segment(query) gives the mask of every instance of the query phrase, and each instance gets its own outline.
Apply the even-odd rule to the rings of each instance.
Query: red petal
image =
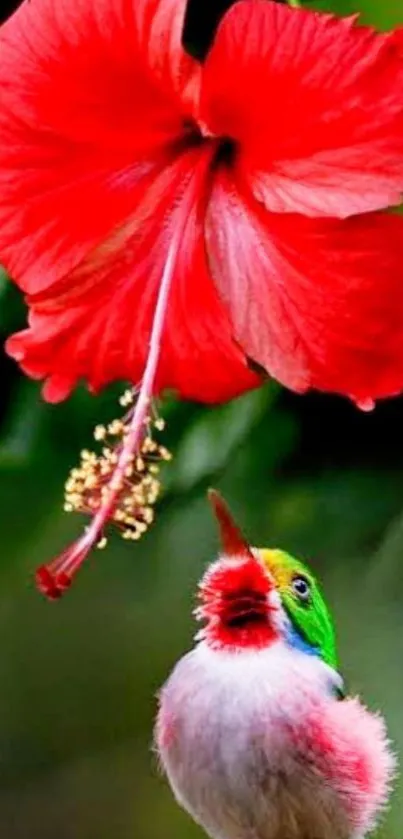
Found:
[[[304,9],[296,9],[266,0],[246,0],[235,4],[224,18],[206,63],[202,92],[202,118],[214,134],[234,137],[238,142],[237,166],[258,199],[274,212],[300,212],[309,216],[343,217],[400,203],[403,185],[403,54],[394,34],[376,34],[369,28],[356,26],[354,19],[342,19]]]
[[[397,44],[401,51],[402,49],[403,51],[403,26],[399,26],[395,31],[394,29],[393,38],[393,39],[396,45]]]
[[[64,398],[80,377],[85,377],[94,390],[115,379],[127,379],[135,383],[141,379],[147,355],[151,327],[159,285],[173,237],[180,237],[164,335],[156,389],[172,386],[183,396],[209,402],[226,400],[260,383],[258,377],[249,371],[244,355],[234,342],[229,317],[210,278],[206,263],[203,229],[204,202],[202,186],[210,156],[208,148],[204,155],[196,148],[165,169],[146,191],[139,203],[135,213],[112,237],[89,255],[70,275],[43,292],[29,297],[31,328],[9,339],[7,349],[30,375],[47,378],[45,397],[52,402]]]
[[[292,389],[302,392],[310,388],[347,394],[363,406],[369,406],[371,399],[395,394],[403,389],[403,329],[402,258],[403,218],[390,214],[374,213],[342,221],[334,219],[313,220],[300,216],[268,213],[256,202],[240,197],[227,175],[223,174],[216,180],[207,215],[207,230],[210,263],[217,286],[231,314],[236,336],[245,352],[273,376]]]
[[[0,259],[25,291],[38,292],[73,269],[81,259],[133,211],[133,188],[161,161],[172,156],[171,148],[184,134],[183,115],[198,87],[199,67],[183,52],[180,42],[186,0],[78,0],[40,0],[25,2],[0,32]]]

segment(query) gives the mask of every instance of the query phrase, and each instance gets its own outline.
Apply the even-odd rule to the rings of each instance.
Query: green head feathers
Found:
[[[261,560],[273,579],[284,608],[300,638],[309,644],[326,663],[337,671],[337,661],[334,626],[328,608],[315,577],[303,562],[280,550],[263,549],[256,549]],[[219,526],[221,543],[224,556],[252,556],[252,550],[233,518],[231,513],[224,500],[216,490],[210,490],[208,496]]]
[[[326,603],[315,577],[303,562],[280,550],[259,549],[260,557],[275,581],[283,606],[301,637],[318,650],[319,655],[333,668],[337,670],[337,659],[334,626]],[[299,596],[296,589],[300,579],[306,581],[306,597]]]

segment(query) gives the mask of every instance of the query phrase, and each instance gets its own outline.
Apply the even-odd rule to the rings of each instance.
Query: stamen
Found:
[[[144,421],[144,433],[138,453],[130,455],[130,463],[125,469],[124,476],[110,520],[123,530],[128,530],[124,537],[136,539],[144,523],[149,524],[153,521],[152,506],[157,499],[160,491],[160,482],[154,476],[158,467],[156,460],[166,461],[171,458],[170,451],[152,439],[150,422],[148,415]],[[95,439],[102,439],[104,446],[100,455],[83,450],[80,467],[73,469],[65,485],[65,510],[78,512],[91,515],[100,508],[102,502],[110,490],[110,485],[119,453],[125,442],[125,437],[130,426],[130,413],[126,420],[115,420],[106,427],[97,425],[94,434]],[[104,547],[107,539],[103,537],[96,547]],[[157,427],[158,419],[152,424]]]
[[[161,342],[168,306],[169,295],[180,238],[176,235],[169,250],[160,286],[150,339],[149,352],[142,382],[137,394],[127,390],[120,402],[126,407],[136,400],[127,421],[115,421],[106,428],[97,425],[93,436],[105,444],[101,457],[89,451],[82,451],[80,467],[72,471],[66,486],[66,506],[68,510],[77,510],[93,515],[92,521],[83,534],[75,543],[51,563],[39,568],[36,575],[36,582],[40,591],[51,599],[59,598],[69,586],[75,574],[94,546],[104,547],[104,528],[111,521],[121,527],[123,538],[137,540],[146,531],[153,518],[152,504],[157,500],[160,484],[156,477],[158,466],[154,459],[170,460],[170,453],[151,439],[149,432],[154,386],[161,350]],[[119,440],[116,450],[107,445],[107,440],[115,435]],[[154,427],[160,428],[159,418],[154,421]]]

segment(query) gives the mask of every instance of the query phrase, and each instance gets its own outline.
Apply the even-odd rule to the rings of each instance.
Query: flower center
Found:
[[[207,143],[212,144],[215,148],[210,165],[214,168],[220,164],[230,166],[234,163],[234,158],[237,152],[237,141],[228,136],[218,136],[212,133],[207,125],[201,123],[197,123],[191,119],[184,121],[183,125],[184,133],[184,143],[186,148],[204,145]]]
[[[221,164],[225,166],[232,166],[237,152],[237,145],[236,141],[228,137],[223,137],[217,139],[217,149],[214,158],[213,165],[216,167]]]

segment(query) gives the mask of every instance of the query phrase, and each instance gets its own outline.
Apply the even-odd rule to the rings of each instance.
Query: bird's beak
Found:
[[[241,560],[255,558],[249,545],[238,526],[235,522],[228,506],[219,492],[213,489],[208,489],[208,497],[214,514],[218,522],[222,551],[223,555],[232,559],[238,558]]]
[[[199,605],[195,613],[197,618],[207,623],[197,636],[199,640],[206,639],[212,646],[230,648],[260,647],[266,646],[274,640],[277,632],[274,616],[278,606],[272,602],[271,593],[274,588],[274,582],[257,553],[250,546],[235,522],[225,501],[217,491],[210,489],[207,495],[218,523],[221,542],[221,556],[207,568],[199,587]]]

